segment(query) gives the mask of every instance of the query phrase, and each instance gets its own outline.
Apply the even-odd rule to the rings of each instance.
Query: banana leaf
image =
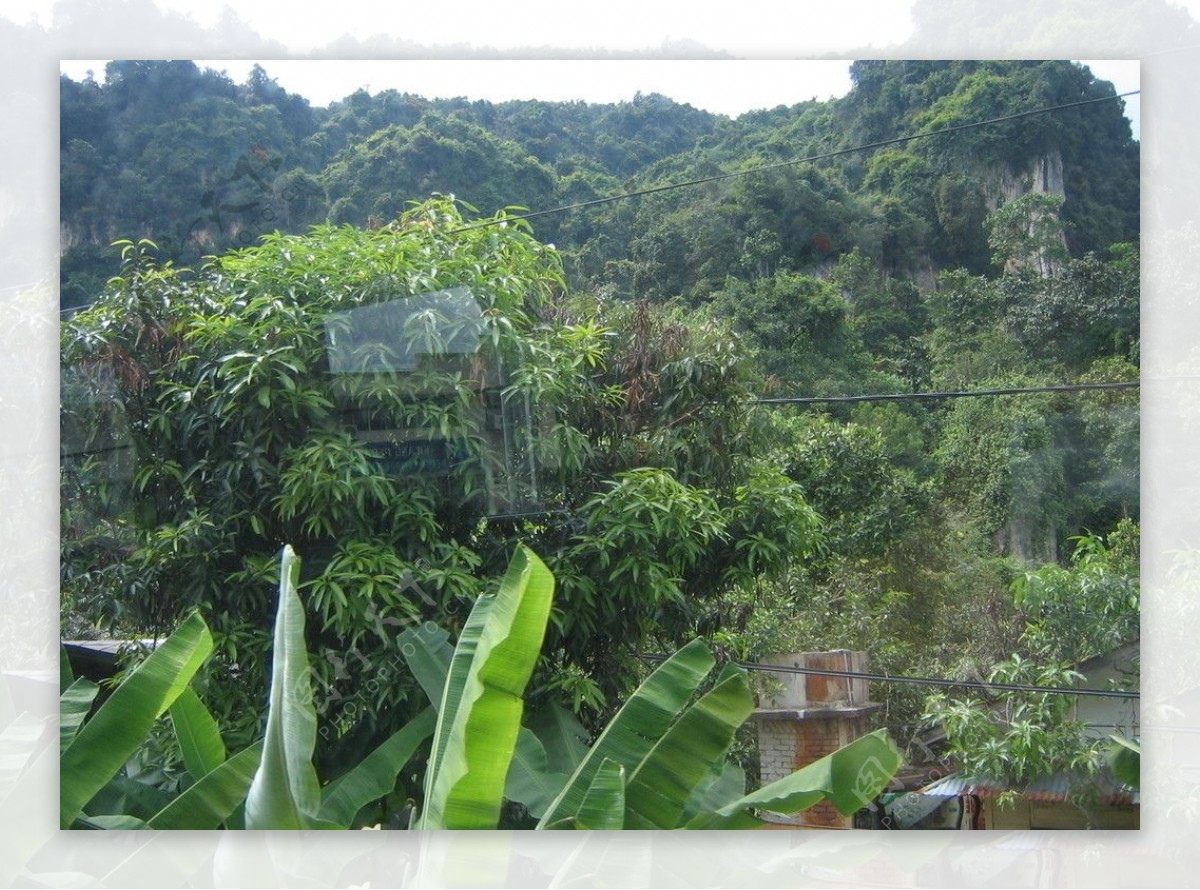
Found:
[[[712,812],[695,817],[685,827],[692,829],[725,829],[750,827],[760,823],[752,812],[762,810],[786,815],[801,811],[827,799],[844,815],[849,815],[868,804],[885,789],[903,760],[883,729],[857,739],[830,754],[795,772]]]
[[[706,780],[697,786],[685,807],[681,819],[681,824],[686,824],[698,815],[716,810],[743,797],[746,792],[746,779],[745,772],[733,762],[726,762],[717,766]]]
[[[262,753],[262,743],[257,743],[232,756],[204,775],[148,821],[148,827],[155,830],[216,829],[224,823],[244,800],[260,761]]]
[[[390,737],[347,773],[325,787],[319,812],[320,818],[348,828],[360,809],[370,802],[386,795],[394,789],[396,778],[421,743],[431,735],[435,726],[437,716],[430,706]]]
[[[60,696],[76,680],[71,667],[69,657],[65,646],[60,645],[59,649],[60,655],[59,665],[60,671]],[[9,705],[7,683],[0,692],[0,699],[5,701],[0,705],[0,720],[4,717]]]
[[[538,828],[573,825],[588,789],[605,759],[621,764],[630,772],[650,753],[654,744],[680,715],[715,663],[711,653],[701,640],[693,640],[666,660],[642,683],[601,734],[567,784],[539,821]]]
[[[434,627],[427,623],[418,627],[405,629],[397,638],[397,642],[411,672],[435,709],[440,710],[450,666],[454,653],[454,647],[449,644],[449,634],[443,629]]]
[[[544,704],[529,715],[528,726],[544,748],[550,770],[568,775],[572,774],[586,756],[588,749],[588,733],[573,712],[552,701]]]
[[[625,823],[626,803],[625,770],[621,764],[605,758],[585,794],[574,820],[576,828],[591,830],[619,830],[626,827]]]
[[[504,798],[522,804],[532,817],[537,818],[561,790],[567,779],[587,751],[581,741],[576,740],[578,753],[570,763],[570,768],[556,771],[551,767],[548,751],[537,734],[523,726],[519,732],[509,770],[505,781]],[[447,680],[455,651],[449,644],[447,631],[424,626],[407,629],[398,638],[401,651],[411,671],[434,706],[440,710],[447,686]],[[557,761],[569,760],[575,752],[565,753],[567,742],[563,736],[570,733],[569,725],[563,715],[550,716],[548,732]],[[489,599],[486,607],[472,613],[471,628],[481,628],[492,606]],[[549,715],[564,711],[553,704],[541,709]],[[435,752],[435,758],[439,760],[441,752]]]
[[[506,778],[504,795],[507,799],[521,803],[532,818],[539,818],[564,787],[569,777],[569,773],[554,771],[551,767],[545,746],[529,728],[523,726],[519,733],[509,771]]]
[[[216,722],[195,691],[188,686],[170,707],[170,716],[186,768],[193,778],[199,780],[226,761],[227,752]]]
[[[1109,735],[1110,743],[1106,751],[1106,758],[1113,775],[1120,782],[1134,789],[1140,789],[1140,744],[1115,735]]]
[[[297,591],[301,562],[289,545],[283,550],[279,601],[275,627],[267,723],[260,766],[253,779],[245,804],[245,829],[310,829],[339,827],[318,817],[321,795],[317,774],[312,759],[317,734],[317,721],[312,699],[310,670],[304,635],[304,613]]]
[[[431,698],[439,714],[425,776],[424,790],[427,807],[432,787],[432,781],[438,773],[452,739],[450,728],[461,703],[466,685],[465,681],[480,638],[495,600],[495,596],[480,596],[468,616],[456,645],[451,652],[450,661],[446,668],[440,691],[430,688],[430,692],[437,691],[437,698]],[[416,827],[421,828],[428,810],[424,810],[418,817]],[[435,676],[430,674],[423,682],[431,682]],[[450,681],[452,675],[456,677],[455,683]]]
[[[60,751],[64,751],[74,738],[90,710],[99,691],[99,685],[82,678],[71,683],[60,695]]]
[[[89,721],[84,723],[60,756],[60,827],[69,828],[86,804],[117,772],[148,735],[154,723],[181,693],[212,650],[212,638],[201,617],[193,613],[177,630],[125,679]]]
[[[506,784],[505,796],[524,805],[530,816],[540,818],[566,785],[567,781],[587,755],[587,732],[572,712],[552,700],[541,704],[530,716],[527,727],[522,728]]]
[[[554,577],[533,552],[522,546],[517,550],[496,595],[479,599],[458,640],[442,699],[426,783],[424,807],[417,828],[494,828],[498,821],[506,779],[520,729],[524,703],[522,697],[540,652],[554,590]]]
[[[724,763],[737,731],[753,710],[753,699],[745,670],[728,664],[718,678],[713,688],[688,708],[658,740],[642,760],[634,766],[626,784],[626,804],[625,827],[633,829],[673,829],[678,827],[686,807],[698,788],[710,784],[715,766]]]
[[[127,816],[146,821],[172,802],[176,795],[156,785],[135,779],[123,773],[114,777],[89,800],[82,815],[94,821],[96,817]]]

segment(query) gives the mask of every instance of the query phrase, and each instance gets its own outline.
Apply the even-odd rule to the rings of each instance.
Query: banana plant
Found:
[[[737,730],[754,708],[746,670],[732,664],[720,669],[707,692],[697,694],[714,669],[714,657],[703,642],[696,639],[667,660],[639,687],[598,738],[538,824],[539,828],[589,828],[602,786],[607,786],[611,805],[623,811],[620,827],[631,829],[722,829],[759,827],[758,810],[791,815],[827,799],[846,816],[866,805],[884,788],[901,763],[901,756],[882,730],[860,738],[812,764],[747,795],[744,777],[727,759]]]
[[[552,719],[548,744],[521,724],[520,694],[535,664],[553,590],[553,576],[531,551],[520,548],[497,595],[478,601],[452,654],[444,635],[408,630],[401,646],[416,677],[439,708],[438,727],[425,781],[424,811],[413,821],[416,828],[496,828],[504,797],[525,803],[539,818],[537,828],[713,829],[759,827],[758,810],[790,815],[828,799],[845,815],[863,807],[883,789],[901,763],[899,753],[883,731],[869,734],[783,779],[746,795],[742,773],[726,761],[736,733],[754,708],[746,670],[728,664],[716,676],[707,692],[700,694],[716,663],[705,643],[697,639],[681,649],[650,675],[587,750],[562,718]],[[563,772],[563,752],[576,752]],[[556,751],[555,772],[546,750]]]
[[[211,635],[202,618],[194,614],[130,674],[89,718],[99,687],[85,679],[72,679],[66,658],[62,659],[63,689],[60,699],[60,828],[145,828],[168,829],[217,827],[232,815],[244,797],[258,760],[258,747],[251,747],[228,759],[213,720],[188,685],[213,648]],[[177,797],[164,799],[147,787],[118,776],[123,766],[149,734],[156,720],[170,709],[186,764],[196,781]],[[125,812],[87,812],[89,804],[106,796],[124,801],[133,795],[156,809],[144,818]]]
[[[88,680],[71,678],[69,663],[63,658],[60,704],[60,825],[64,828],[122,829],[299,828],[349,828],[362,806],[392,791],[397,774],[434,729],[433,709],[428,708],[336,781],[320,787],[312,763],[316,724],[303,631],[303,611],[295,588],[300,563],[290,547],[284,550],[266,734],[263,740],[229,757],[214,719],[188,683],[212,650],[211,634],[199,614],[190,617],[117,687],[108,700],[89,717],[99,688]],[[148,735],[155,721],[168,711],[192,784],[174,798],[118,775],[123,765]]]
[[[1140,790],[1140,742],[1131,740],[1115,735],[1109,735],[1110,742],[1106,749],[1105,756],[1110,769],[1114,777],[1122,783],[1136,790]]]
[[[520,733],[524,704],[522,696],[536,664],[549,616],[554,587],[553,575],[531,551],[521,545],[515,553],[497,594],[479,597],[466,622],[452,656],[438,706],[438,721],[426,775],[423,807],[413,826],[417,828],[496,828],[500,815],[508,773]]]
[[[297,591],[301,565],[290,545],[283,550],[267,720],[262,755],[245,800],[245,829],[346,829],[364,805],[392,791],[397,775],[434,728],[433,708],[427,708],[336,781],[321,786],[313,762],[318,720],[313,703],[310,668],[304,635],[304,610]]]
[[[736,732],[754,707],[745,669],[728,664],[710,680],[716,661],[702,640],[693,641],[664,662],[640,686],[588,749],[580,725],[563,709],[543,708],[525,727],[523,695],[540,652],[553,598],[554,577],[533,552],[519,546],[496,594],[478,598],[453,650],[444,631],[408,630],[400,648],[433,704],[337,781],[321,786],[313,762],[316,728],[302,606],[297,591],[300,561],[288,546],[283,553],[265,736],[258,744],[228,758],[215,722],[188,684],[213,647],[205,622],[194,615],[134,671],[89,719],[97,688],[84,680],[63,683],[61,731],[62,827],[155,828],[339,829],[349,827],[362,807],[392,791],[396,776],[426,739],[432,736],[421,807],[411,826],[422,829],[497,828],[504,800],[524,802],[542,829],[744,828],[760,825],[758,811],[789,814],[828,799],[846,815],[877,796],[901,762],[898,752],[882,731],[866,736],[779,781],[747,795],[743,774],[727,760]],[[125,812],[88,812],[89,804],[121,779],[116,775],[159,717],[169,709],[192,785],[144,818]],[[113,793],[131,793],[130,782]]]

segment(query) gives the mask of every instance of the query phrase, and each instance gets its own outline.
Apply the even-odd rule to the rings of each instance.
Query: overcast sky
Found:
[[[849,90],[849,61],[714,61],[658,60],[650,61],[536,60],[265,60],[258,63],[287,90],[303,95],[314,105],[324,106],[365,87],[371,94],[390,88],[431,98],[463,97],[499,101],[511,99],[579,100],[608,103],[631,99],[636,92],[657,92],[707,111],[737,116],[747,110],[839,96]],[[197,63],[226,72],[235,82],[243,82],[254,62],[242,60],[204,60]],[[101,80],[105,60],[63,61],[62,70],[78,80],[91,68]]]
[[[456,44],[503,49],[522,47],[603,48],[607,50],[641,50],[665,40],[685,38],[740,56],[767,58],[773,50],[793,55],[798,28],[804,28],[807,46],[816,37],[818,53],[835,52],[848,45],[884,46],[905,40],[913,30],[909,3],[892,0],[840,0],[820,16],[819,26],[807,27],[809,15],[798,7],[788,13],[782,5],[773,15],[746,5],[675,0],[611,0],[565,4],[557,0],[526,0],[513,4],[444,0],[440,3],[401,2],[384,9],[375,0],[339,0],[333,3],[303,5],[303,14],[292,0],[240,0],[236,3],[203,4],[194,0],[154,0],[156,7],[184,14],[203,27],[214,27],[231,7],[238,21],[287,46],[291,53],[304,54],[349,34],[362,41],[384,32],[423,44],[450,46]],[[3,16],[18,22],[34,21],[47,26],[52,22],[54,4],[39,0],[5,0]]]

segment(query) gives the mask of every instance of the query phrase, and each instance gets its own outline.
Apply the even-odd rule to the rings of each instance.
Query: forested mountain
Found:
[[[1071,611],[1074,596],[1126,638],[1137,631],[1138,391],[1139,356],[1139,148],[1112,87],[1070,61],[856,61],[846,96],[723,118],[651,93],[617,104],[443,100],[361,90],[323,109],[285,91],[258,67],[243,85],[188,62],[110,62],[104,84],[61,79],[61,170],[64,442],[98,441],[86,426],[125,417],[137,448],[129,521],[112,521],[121,501],[91,463],[64,473],[64,602],[76,618],[159,629],[190,605],[217,610],[217,635],[261,659],[266,593],[252,603],[229,592],[258,579],[282,540],[310,547],[322,647],[346,653],[373,629],[340,587],[410,566],[438,586],[437,621],[475,593],[517,538],[539,548],[559,577],[564,605],[554,619],[539,695],[568,697],[581,715],[615,699],[637,648],[667,647],[700,633],[739,658],[826,648],[869,649],[873,665],[892,672],[975,678],[1013,653],[1055,664],[1099,654],[1089,617]],[[438,412],[442,431],[477,429],[475,368],[437,371],[449,404],[329,383],[320,332],[343,307],[380,301],[381,283],[409,296],[469,284],[487,296],[497,358],[510,372],[504,397],[544,414],[522,427],[541,511],[531,522],[478,507],[482,482],[457,466],[444,481],[398,481],[374,468],[364,443],[329,421],[329,405],[354,397],[359,414]],[[887,689],[888,720],[912,734],[922,710],[917,690]],[[100,386],[124,387],[120,411],[87,401]],[[535,215],[488,228],[476,224],[506,210]]]
[[[980,223],[989,209],[1030,189],[1065,195],[1066,237],[1075,255],[1137,238],[1137,149],[1116,100],[861,152],[848,149],[1042,107],[1113,95],[1111,86],[1066,62],[857,62],[852,67],[854,87],[842,100],[804,103],[727,119],[650,94],[617,104],[432,100],[388,90],[374,96],[362,90],[329,107],[314,109],[256,68],[244,85],[188,62],[110,62],[103,86],[62,78],[61,131],[64,307],[89,302],[115,266],[111,240],[150,237],[183,263],[223,248],[244,245],[273,228],[293,232],[326,220],[359,224],[387,219],[433,192],[452,193],[488,214],[510,204],[541,210],[646,187],[842,151],[822,161],[539,220],[535,232],[571,255],[581,284],[615,287],[623,295],[705,297],[728,276],[776,268],[813,269],[858,247],[892,274],[908,277],[946,267],[987,271],[989,252]]]

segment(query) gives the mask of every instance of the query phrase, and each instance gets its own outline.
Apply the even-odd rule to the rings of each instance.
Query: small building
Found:
[[[884,803],[892,827],[923,829],[1138,829],[1140,825],[1140,792],[1119,783],[1105,768],[1093,775],[1058,773],[1040,777],[1022,789],[1013,789],[1002,780],[973,778],[956,771],[907,794],[897,795]],[[1103,741],[1114,735],[1129,739],[1140,738],[1140,705],[1136,695],[1076,695],[1069,718],[1084,723],[1087,737]],[[1085,679],[1078,688],[1094,692],[1134,691],[1138,685],[1139,644],[1135,642],[1075,666]],[[1016,791],[1013,801],[1002,803],[1002,797]]]
[[[764,665],[788,669],[775,675],[782,678],[782,689],[765,699],[752,715],[758,733],[761,780],[764,785],[785,777],[871,731],[870,717],[882,708],[882,704],[870,702],[866,680],[849,674],[865,673],[868,665],[866,652],[835,650],[830,652],[794,653],[763,661]],[[827,800],[793,816],[770,815],[768,819],[782,826],[801,828],[849,829],[854,827],[853,816],[844,816]]]
[[[1086,724],[1090,735],[1103,740],[1114,734],[1129,739],[1140,739],[1140,699],[1135,697],[1089,696],[1075,697],[1072,718]],[[1080,688],[1099,691],[1116,689],[1125,690],[1136,690],[1139,685],[1140,643],[1136,641],[1113,651],[1078,664],[1075,669],[1087,679],[1080,683]]]
[[[1077,776],[1061,773],[1040,778],[1021,791],[1010,805],[1001,804],[1000,798],[1009,788],[1002,780],[972,779],[956,772],[916,792],[925,798],[941,799],[952,814],[968,814],[966,823],[960,818],[957,825],[929,825],[935,827],[1002,830],[1025,829],[1138,829],[1140,825],[1140,792],[1121,785],[1106,770],[1090,776]]]

